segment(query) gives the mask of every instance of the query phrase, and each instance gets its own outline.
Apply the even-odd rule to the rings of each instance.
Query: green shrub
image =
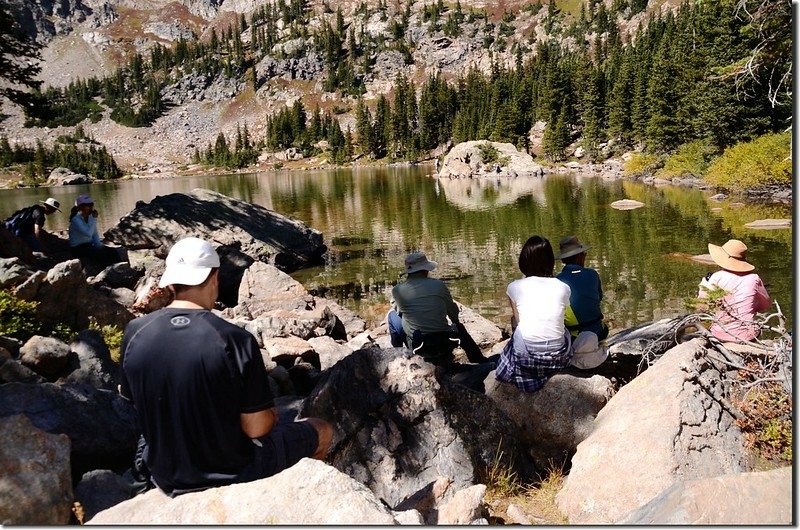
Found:
[[[499,151],[490,143],[487,142],[476,145],[481,154],[481,161],[485,164],[489,164],[498,161],[499,157]]]
[[[112,360],[116,363],[120,363],[120,357],[121,353],[120,349],[123,337],[124,331],[119,329],[116,325],[100,325],[92,318],[90,321],[89,328],[99,331],[102,335],[105,343],[109,349]]]
[[[706,173],[711,161],[716,154],[715,149],[706,142],[701,139],[681,145],[678,150],[665,161],[664,167],[656,172],[656,176],[661,178],[670,179],[676,177],[685,177],[690,176],[701,177]]]
[[[744,189],[768,185],[792,185],[791,138],[791,132],[764,135],[750,142],[741,143],[726,149],[724,153],[711,164],[704,179],[710,184],[734,191],[740,191]]]
[[[0,335],[16,338],[25,341],[40,332],[41,324],[37,315],[38,302],[29,302],[19,299],[10,292],[4,290],[0,292]]]
[[[658,156],[644,153],[634,153],[631,158],[624,165],[623,171],[625,176],[635,176],[652,173],[660,166]]]

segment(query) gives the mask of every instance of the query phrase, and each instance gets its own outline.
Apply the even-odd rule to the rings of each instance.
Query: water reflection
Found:
[[[110,228],[140,200],[148,201],[156,196],[203,187],[265,206],[299,219],[322,232],[330,249],[325,264],[294,275],[310,289],[321,289],[363,315],[386,302],[386,291],[399,280],[404,256],[411,250],[422,250],[441,264],[435,275],[445,278],[457,299],[504,326],[510,317],[505,290],[508,283],[519,276],[517,257],[522,244],[531,234],[542,234],[555,244],[562,235],[574,234],[593,247],[588,256],[588,265],[599,269],[605,292],[604,312],[617,328],[684,312],[683,298],[695,295],[699,279],[715,267],[680,257],[707,253],[707,242],[722,243],[733,236],[747,242],[750,258],[772,294],[788,314],[792,309],[792,230],[750,230],[743,225],[759,218],[791,218],[791,206],[734,206],[710,201],[708,192],[668,187],[658,189],[631,182],[607,182],[594,178],[559,176],[501,181],[443,180],[428,177],[425,168],[410,168],[277,172],[153,180],[145,179],[84,186],[2,191],[1,216],[51,195],[67,206],[79,193],[91,193],[100,211],[99,230]],[[608,207],[613,201],[626,198],[640,200],[647,207],[622,212]],[[67,229],[67,216],[65,212],[48,218],[50,229]]]
[[[448,202],[462,209],[469,210],[484,210],[512,204],[522,197],[527,196],[533,197],[541,204],[545,203],[543,178],[499,178],[477,179],[444,179],[436,179],[434,190],[440,189]]]

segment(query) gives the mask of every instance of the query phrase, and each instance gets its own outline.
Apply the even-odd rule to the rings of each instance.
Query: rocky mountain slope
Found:
[[[107,111],[98,123],[84,123],[85,130],[106,145],[121,166],[128,171],[172,171],[185,170],[195,149],[211,144],[220,131],[231,136],[238,125],[246,123],[254,139],[263,137],[268,116],[300,99],[308,109],[318,108],[335,113],[343,129],[355,123],[355,98],[324,90],[325,65],[320,55],[310,50],[312,39],[292,38],[290,27],[282,27],[279,20],[279,39],[269,55],[256,64],[253,74],[258,80],[256,92],[243,78],[239,83],[221,76],[189,75],[161,91],[170,108],[149,127],[135,128],[121,126],[110,119]],[[467,0],[443,4],[445,12],[463,9],[464,17],[456,34],[444,31],[445,14],[434,28],[426,10],[435,4],[417,0],[389,2],[382,0],[329,2],[325,0],[294,1],[292,5],[304,5],[310,31],[335,23],[335,9],[340,9],[346,29],[382,42],[392,40],[393,22],[404,13],[410,14],[403,38],[410,43],[409,57],[388,46],[376,51],[371,71],[364,77],[365,101],[373,104],[379,95],[389,93],[398,72],[419,84],[429,75],[438,73],[451,80],[473,68],[489,73],[493,63],[509,66],[533,53],[534,45],[549,38],[545,22],[549,7],[525,0]],[[242,17],[249,21],[253,11],[274,2],[267,0],[79,0],[52,1],[12,0],[24,30],[42,45],[43,68],[40,76],[45,86],[64,87],[74,80],[107,76],[137,52],[146,57],[156,44],[172,47],[180,39],[208,39],[213,30],[219,34]],[[2,125],[11,141],[52,141],[66,130],[24,127],[24,118],[19,109],[5,103],[1,111],[9,116]],[[633,31],[649,12],[670,9],[670,2],[651,0],[646,10],[629,17],[617,17],[623,34]],[[580,3],[558,1],[562,21],[578,16]],[[249,32],[241,33],[245,48],[249,45]],[[595,7],[603,2],[589,1]]]

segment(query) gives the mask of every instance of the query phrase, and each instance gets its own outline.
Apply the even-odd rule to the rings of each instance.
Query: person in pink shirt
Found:
[[[715,315],[715,321],[709,330],[713,336],[723,341],[751,341],[759,335],[760,328],[754,321],[755,313],[767,310],[770,306],[771,300],[760,277],[753,271],[755,267],[746,261],[747,247],[743,242],[733,239],[720,246],[708,244],[709,252],[713,261],[723,269],[709,274],[701,281],[698,298],[708,298],[708,290],[718,287],[729,293],[722,299],[722,305]]]

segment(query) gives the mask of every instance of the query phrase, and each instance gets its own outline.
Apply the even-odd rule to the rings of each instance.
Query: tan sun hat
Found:
[[[721,246],[719,246],[709,243],[708,246],[709,252],[713,261],[722,268],[734,272],[748,272],[754,270],[754,266],[746,261],[747,246],[741,240],[731,239]]]

